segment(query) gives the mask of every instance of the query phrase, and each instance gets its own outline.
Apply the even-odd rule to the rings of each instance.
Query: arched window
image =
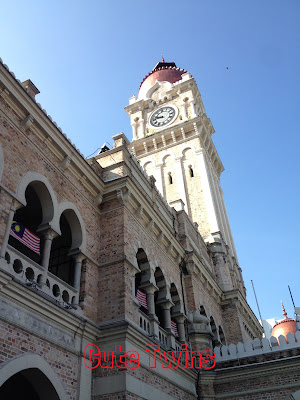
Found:
[[[210,325],[213,335],[213,340],[212,338],[213,346],[213,347],[218,346],[220,343],[218,338],[218,334],[216,325],[214,320],[212,316],[210,318]]]
[[[172,315],[181,312],[181,308],[180,297],[179,297],[177,289],[174,283],[172,283],[170,287],[170,293],[172,301],[174,304],[174,305],[171,309],[171,313]]]
[[[36,247],[34,251],[30,245],[30,240],[25,239],[25,234],[29,232],[35,236],[40,239],[40,244],[44,243],[43,242],[43,238],[41,234],[37,231],[39,227],[43,220],[43,214],[42,205],[39,197],[34,187],[30,184],[26,189],[25,193],[25,197],[27,204],[26,206],[21,208],[16,211],[13,220],[13,225],[15,230],[19,232],[23,231],[22,241],[15,236],[10,235],[8,244],[13,247],[20,251],[20,252],[34,261],[40,264],[41,260],[41,255],[37,253],[41,253],[42,246],[37,246],[39,247],[38,252]]]
[[[190,177],[194,177],[194,173],[193,169],[191,165],[188,166],[189,170],[189,173]]]
[[[173,180],[171,172],[168,172],[168,180],[169,184],[173,184]]]
[[[147,256],[145,252],[141,247],[138,251],[136,256],[137,258],[138,265],[141,271],[135,275],[135,295],[137,298],[140,304],[140,308],[144,313],[148,314],[148,308],[146,296],[146,292],[143,286],[144,285],[148,283],[150,278],[150,267],[149,262]]]
[[[205,309],[203,305],[201,305],[199,310],[201,315],[205,316],[206,318],[207,316]]]
[[[172,321],[171,325],[171,329],[174,335],[177,337],[179,336],[178,332],[178,328],[177,323],[175,318],[180,314],[182,314],[180,298],[176,287],[174,283],[172,283],[170,288],[170,292],[172,303],[173,301],[174,305],[171,309],[171,321]]]
[[[71,208],[63,211],[60,218],[60,225],[61,235],[60,235],[53,239],[51,248],[48,271],[72,286],[74,286],[75,270],[74,271],[75,263],[74,255],[78,252],[78,248],[82,242],[82,232],[79,220],[75,212]]]
[[[221,326],[219,326],[219,335],[220,341],[222,345],[226,345],[226,342],[224,333]]]
[[[160,268],[158,267],[157,267],[154,275],[157,287],[159,288],[159,290],[155,292],[154,298],[155,300],[155,313],[160,323],[161,327],[165,328],[164,311],[163,307],[162,306],[163,301],[166,299],[166,284],[164,276]]]
[[[54,238],[52,243],[50,256],[49,263],[49,272],[53,274],[67,283],[73,286],[74,280],[74,260],[70,254],[70,250],[72,245],[72,233],[68,222],[63,213],[60,218],[60,223],[61,235]]]

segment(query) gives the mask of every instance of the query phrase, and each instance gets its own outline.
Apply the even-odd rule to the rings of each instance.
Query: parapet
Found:
[[[292,332],[287,334],[287,339],[283,336],[279,336],[278,340],[272,336],[269,340],[265,338],[261,339],[256,338],[252,341],[248,341],[244,343],[230,344],[229,346],[215,347],[214,350],[216,357],[216,363],[219,363],[227,361],[236,360],[243,358],[278,352],[293,349],[300,349],[300,331],[295,332],[295,336]]]

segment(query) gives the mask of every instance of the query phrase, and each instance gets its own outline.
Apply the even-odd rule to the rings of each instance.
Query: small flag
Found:
[[[31,232],[26,228],[14,220],[11,227],[10,234],[11,235],[33,251],[40,255],[40,238]]]
[[[173,334],[177,337],[179,337],[177,329],[177,325],[175,321],[171,320],[171,330]]]
[[[148,309],[147,302],[146,294],[141,291],[138,288],[136,291],[136,297],[141,306],[142,306],[146,309]]]

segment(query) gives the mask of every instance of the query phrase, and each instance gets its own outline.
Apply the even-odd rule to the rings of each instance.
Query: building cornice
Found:
[[[61,163],[62,171],[67,165],[70,170],[94,196],[100,191],[104,190],[104,184],[99,175],[93,169],[76,147],[67,137],[47,113],[26,91],[20,83],[9,70],[9,69],[0,62],[0,95],[3,99],[14,111],[21,121],[20,126],[16,126],[14,121],[10,121],[18,131],[24,134],[28,128],[48,147],[57,158],[59,163]],[[30,140],[27,134],[26,139]]]

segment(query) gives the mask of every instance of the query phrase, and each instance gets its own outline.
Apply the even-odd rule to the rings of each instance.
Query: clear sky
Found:
[[[207,113],[215,128],[213,139],[225,168],[221,178],[222,187],[239,259],[248,293],[247,298],[254,312],[258,315],[251,285],[251,278],[254,282],[263,318],[281,317],[280,299],[284,301],[289,316],[294,315],[288,289],[290,284],[296,305],[300,307],[299,280],[300,251],[299,202],[300,144],[299,135],[300,79],[300,4],[299,0],[215,0],[157,1],[135,0],[87,1],[69,0],[36,1],[32,0],[0,0],[1,19],[0,28],[0,56],[21,81],[30,78],[40,91],[37,99],[84,155],[88,156],[105,142],[112,143],[112,136],[122,130],[131,141],[132,136],[129,118],[123,109],[128,103],[128,98],[137,93],[141,81],[160,59],[162,52],[166,61],[172,61],[192,74],[198,85]]]

